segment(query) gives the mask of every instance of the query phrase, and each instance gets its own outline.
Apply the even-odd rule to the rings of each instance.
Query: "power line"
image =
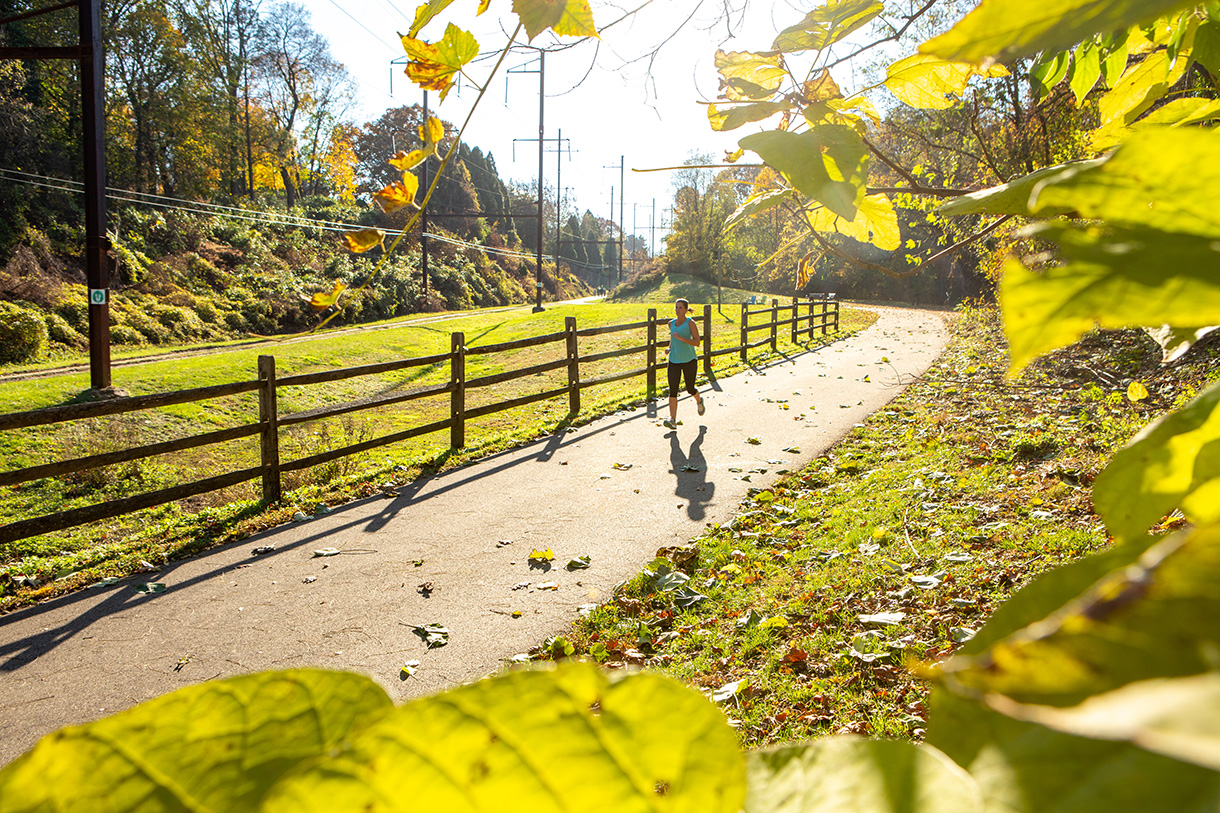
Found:
[[[200,215],[222,217],[267,225],[307,227],[329,232],[346,233],[358,225],[304,218],[285,218],[263,215],[246,210],[214,204],[200,203],[144,193],[135,193],[125,190],[108,188],[106,197],[111,200],[139,204],[171,211],[179,211]],[[29,174],[0,168],[0,178],[14,182],[71,193],[82,194],[81,183],[73,180],[52,178],[44,176],[30,176],[41,180],[12,176]],[[136,196],[159,198],[179,205],[152,200],[146,200]],[[47,181],[56,181],[70,186],[57,185]]]
[[[334,0],[330,0],[331,4],[333,5],[349,18],[391,51],[395,53],[399,53],[396,49],[380,37],[377,33],[373,31]]]

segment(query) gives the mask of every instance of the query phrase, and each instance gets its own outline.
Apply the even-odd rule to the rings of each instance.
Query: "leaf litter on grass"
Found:
[[[893,402],[855,428],[838,447],[743,503],[732,522],[711,527],[694,542],[698,553],[680,566],[658,563],[616,588],[613,599],[583,614],[568,637],[578,657],[588,655],[612,669],[637,664],[662,670],[733,704],[743,744],[760,745],[837,732],[919,739],[926,725],[925,689],[910,666],[942,659],[971,638],[990,612],[1023,584],[1047,569],[1101,548],[1108,539],[1091,507],[1089,485],[1110,454],[1145,423],[1218,373],[1216,349],[1198,353],[1192,363],[1157,373],[1158,349],[1138,331],[1100,332],[1031,366],[1015,381],[1006,380],[1006,354],[998,319],[990,310],[969,310],[955,319],[953,340],[935,365]],[[1137,402],[1127,398],[1127,380],[1149,382],[1150,397]],[[556,658],[555,648],[537,647],[531,658]],[[688,590],[703,598],[682,602]]]

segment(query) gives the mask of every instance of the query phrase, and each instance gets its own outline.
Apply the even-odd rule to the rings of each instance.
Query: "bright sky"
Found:
[[[637,14],[603,32],[602,42],[589,41],[546,57],[545,135],[548,140],[544,168],[546,182],[554,187],[558,161],[565,201],[608,218],[614,187],[614,220],[619,220],[621,159],[626,162],[624,228],[647,239],[655,197],[658,249],[673,195],[669,172],[638,173],[631,169],[679,165],[693,153],[707,153],[719,162],[753,126],[722,134],[710,130],[703,101],[714,99],[718,82],[712,59],[716,50],[764,50],[777,30],[800,20],[814,2],[758,3],[740,39],[726,41],[726,24],[713,22],[723,4],[706,0],[654,0]],[[376,118],[387,108],[422,102],[422,95],[390,61],[403,55],[397,32],[405,32],[414,16],[415,0],[302,0],[313,15],[314,28],[329,39],[334,57],[344,64],[357,84],[358,104],[350,114],[359,124]],[[538,73],[505,73],[506,68],[536,69],[537,58],[529,51],[511,54],[491,84],[464,139],[468,144],[493,153],[502,177],[531,182],[537,175]],[[483,53],[504,46],[511,17],[496,18],[495,9],[508,7],[508,0],[497,0],[483,17],[474,18],[475,0],[459,0],[422,32],[425,39],[438,40],[449,21],[475,34]],[[451,93],[438,113],[460,126],[478,91],[464,82],[460,90]],[[636,59],[676,30],[693,13],[693,19],[663,50],[652,65]],[[595,21],[600,29],[622,16],[620,10],[594,0]],[[470,71],[481,83],[495,61],[488,58]],[[848,68],[835,77],[845,88],[856,85]],[[547,32],[534,43],[549,48],[557,40]],[[554,153],[560,131],[564,140],[562,156]],[[430,104],[435,111],[437,94],[431,93]]]

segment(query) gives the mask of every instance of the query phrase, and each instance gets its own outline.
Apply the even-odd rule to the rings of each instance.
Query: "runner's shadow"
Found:
[[[706,426],[701,426],[698,437],[692,442],[689,453],[683,453],[677,431],[669,433],[671,448],[671,470],[676,478],[675,494],[687,502],[687,514],[691,520],[701,520],[705,517],[707,505],[711,502],[715,492],[715,483],[707,480],[707,464],[700,448],[707,430]]]

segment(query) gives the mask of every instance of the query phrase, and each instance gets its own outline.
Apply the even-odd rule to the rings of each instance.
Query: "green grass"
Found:
[[[711,304],[715,307],[719,301],[723,307],[737,313],[741,303],[755,297],[768,303],[777,298],[781,304],[791,303],[791,297],[784,297],[762,292],[729,287],[724,287],[718,292],[717,287],[705,280],[682,274],[672,274],[663,278],[659,284],[640,292],[619,294],[612,292],[612,301],[626,303],[630,302],[671,305],[677,298],[686,298],[695,309],[704,304]]]
[[[551,640],[533,653],[542,659],[568,648],[614,667],[634,664],[662,670],[711,694],[735,683],[738,691],[721,701],[748,745],[793,741],[835,732],[920,738],[925,723],[925,690],[911,665],[942,660],[1020,585],[1047,569],[1106,545],[1105,529],[1092,511],[1088,486],[1114,449],[1154,416],[1220,373],[1216,350],[1169,371],[1157,371],[1157,348],[1138,330],[1097,336],[1032,368],[1017,383],[1004,381],[1005,352],[994,314],[970,312],[958,321],[952,345],[926,376],[808,468],[747,499],[731,526],[711,528],[683,554],[658,560],[575,626],[558,646]],[[1159,379],[1154,403],[1130,404],[1118,384],[1108,390],[1075,376],[1087,369],[1111,372],[1115,378]],[[661,575],[676,568],[690,577],[684,585],[705,597],[685,609]],[[860,619],[884,613],[902,613],[885,625]]]
[[[569,417],[566,396],[494,414],[467,424],[467,447],[451,452],[446,431],[284,476],[285,500],[271,507],[259,504],[258,482],[243,484],[171,505],[0,546],[0,612],[105,577],[137,571],[140,562],[185,556],[290,519],[295,512],[371,494],[385,480],[402,482],[543,436],[569,423],[583,422],[645,397],[645,380],[640,377],[583,390],[581,414]],[[451,331],[463,331],[467,348],[561,331],[567,316],[576,316],[578,328],[643,321],[648,310],[637,303],[599,303],[551,307],[540,315],[522,307],[379,325],[372,329],[326,333],[260,346],[240,345],[224,352],[177,356],[114,370],[114,384],[132,395],[192,388],[255,378],[259,354],[274,354],[279,376],[449,352]],[[249,394],[112,417],[0,433],[0,460],[10,469],[130,447],[257,421],[255,394]],[[189,452],[60,478],[47,478],[0,490],[0,522],[9,522],[192,481],[202,472],[217,474],[258,465],[256,437]],[[281,461],[289,461],[448,417],[447,396],[287,427],[281,431]],[[280,388],[280,415],[346,403],[449,380],[448,363],[308,387]],[[19,411],[74,401],[89,383],[85,374],[0,383],[0,411]],[[467,379],[564,357],[564,342],[524,350],[467,357]],[[467,408],[566,385],[566,372],[562,370],[467,392]],[[579,340],[581,355],[645,344],[643,328]],[[739,308],[713,309],[713,348],[737,346]],[[643,353],[581,366],[582,379],[645,366]],[[872,313],[844,309],[840,336],[866,327],[876,318]],[[729,375],[745,366],[735,354],[717,359],[716,375]],[[778,353],[792,353],[809,346],[803,341],[795,346],[781,329]],[[772,355],[766,347],[750,352],[750,363],[766,362]],[[667,292],[656,305],[662,315],[669,304]]]

